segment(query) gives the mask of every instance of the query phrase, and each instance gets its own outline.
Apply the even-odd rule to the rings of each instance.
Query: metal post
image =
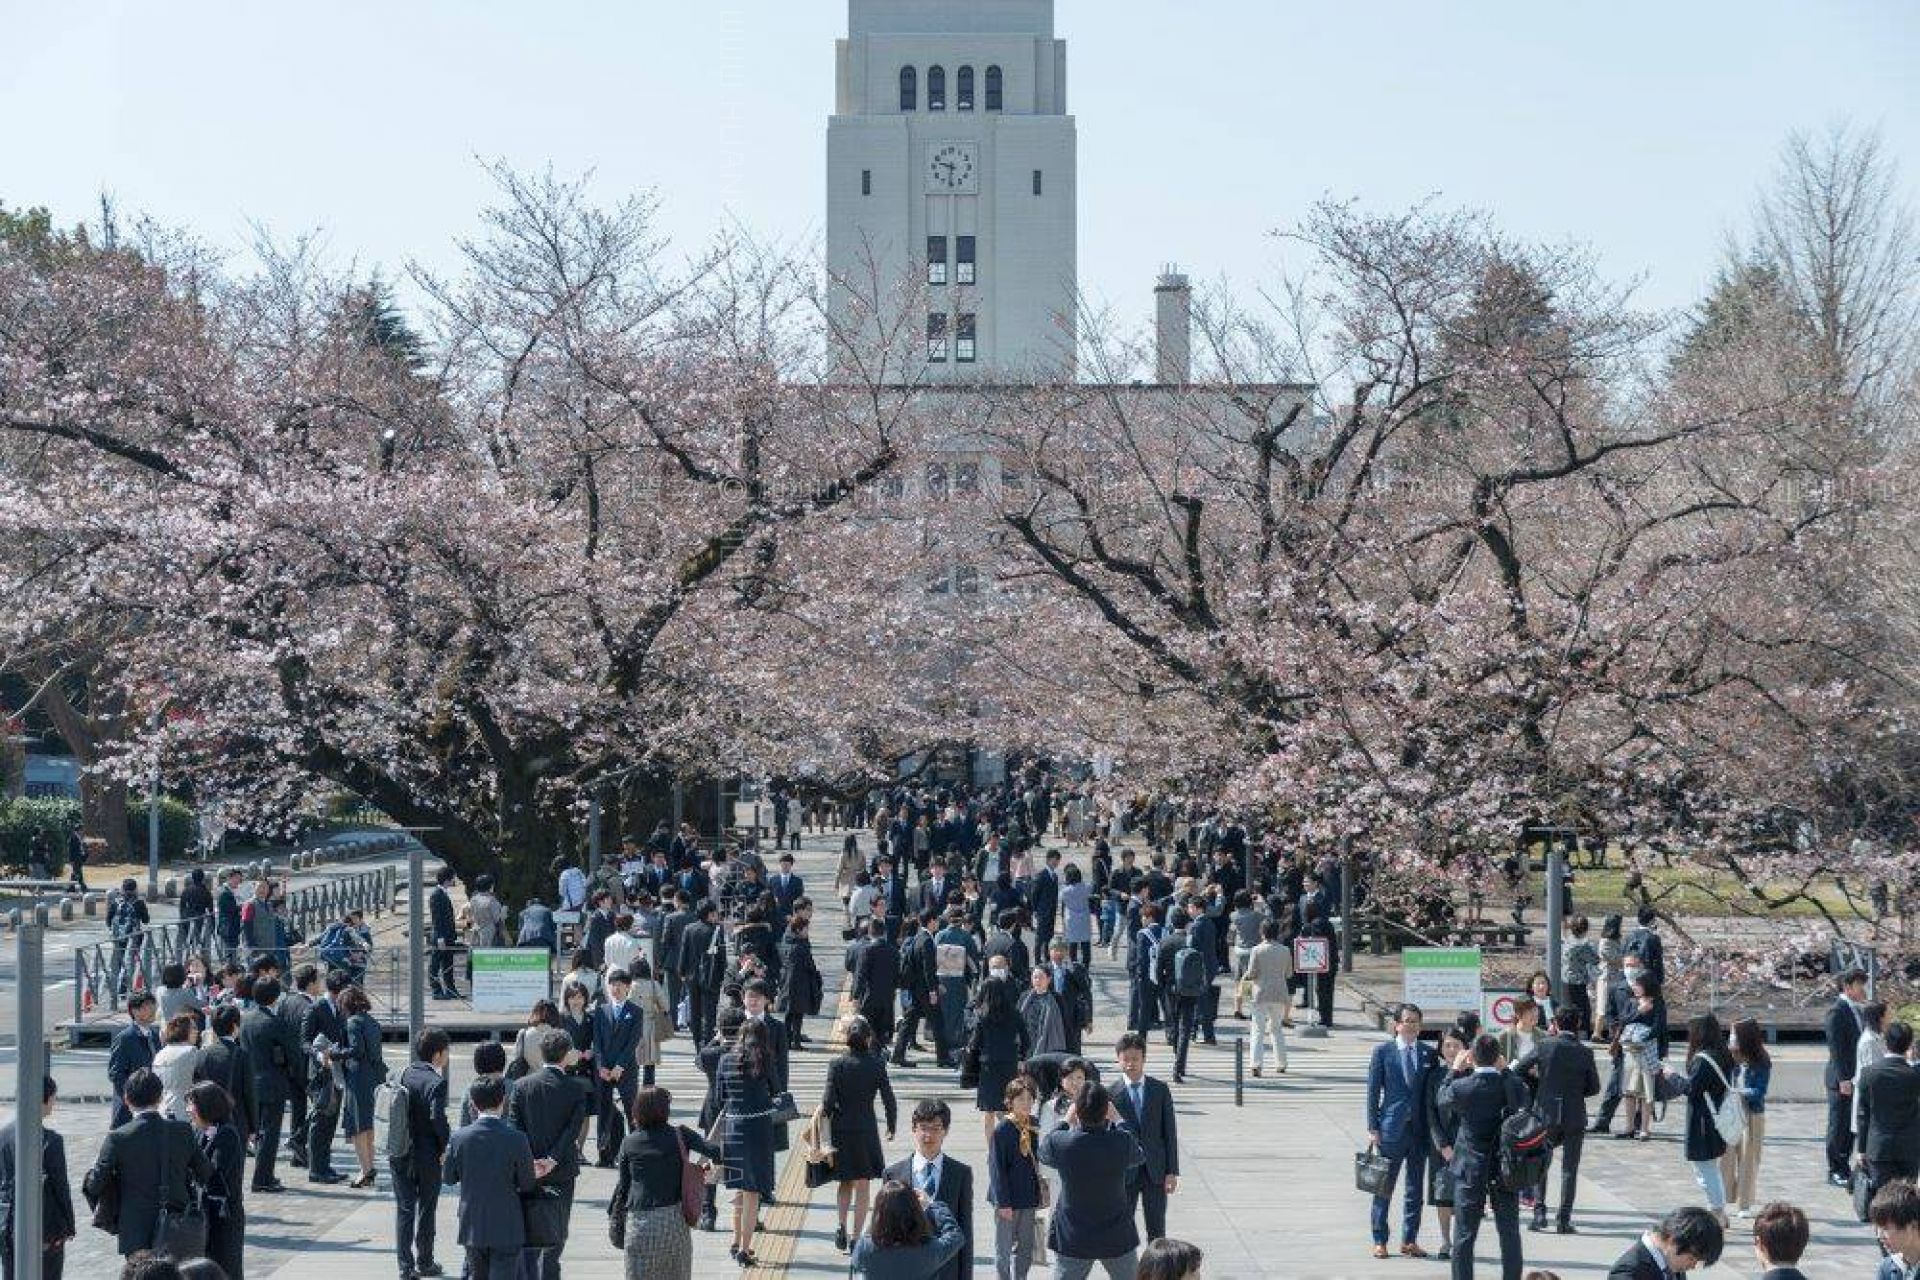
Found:
[[[157,759],[151,775],[148,817],[148,877],[147,896],[151,900],[157,899],[159,887],[160,845],[160,795],[161,777]]]
[[[17,930],[17,964],[18,980],[16,1114],[14,1166],[14,1275],[20,1280],[40,1280],[42,1273],[43,1222],[42,1129],[43,1082],[47,1074],[43,995],[43,927],[26,922]]]
[[[593,883],[599,871],[603,854],[602,846],[603,836],[602,807],[599,789],[596,785],[591,795],[588,819],[588,834],[589,864],[587,870],[589,884]]]
[[[1244,1072],[1246,1049],[1246,1038],[1242,1037],[1235,1040],[1234,1077],[1234,1097],[1236,1106],[1244,1106]]]
[[[1339,944],[1340,948],[1340,972],[1351,974],[1354,968],[1353,945],[1353,861],[1349,850],[1344,850],[1341,864],[1341,924]]]
[[[416,1043],[425,1026],[425,959],[426,925],[424,903],[424,846],[416,839],[409,848],[409,1043]]]
[[[684,792],[682,783],[677,778],[672,785],[672,801],[671,820],[674,833],[677,835],[684,818]]]
[[[1559,840],[1550,835],[1547,842],[1546,863],[1547,932],[1546,963],[1556,1011],[1564,1006],[1566,999],[1563,988],[1562,967],[1562,926],[1564,911],[1565,853]]]

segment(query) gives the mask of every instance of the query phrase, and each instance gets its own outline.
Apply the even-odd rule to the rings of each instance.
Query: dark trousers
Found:
[[[1611,1070],[1593,1126],[1603,1131],[1609,1127],[1622,1101],[1623,1085],[1624,1056],[1615,1056],[1612,1060]]]
[[[679,1007],[685,992],[685,984],[683,978],[677,973],[669,971],[665,979],[669,1009],[668,1016],[675,1020],[675,1026],[679,1025]],[[698,1046],[696,1041],[696,1052]]]
[[[1201,998],[1198,1013],[1198,1022],[1204,1041],[1210,1044],[1215,1043],[1217,1033],[1216,1029],[1218,1012],[1220,1001],[1220,988],[1211,982]]]
[[[1854,1145],[1854,1135],[1852,1125],[1852,1097],[1841,1094],[1837,1088],[1829,1087],[1828,1094],[1826,1137],[1826,1155],[1830,1173],[1845,1177],[1849,1176],[1849,1164]]]
[[[1158,991],[1151,981],[1136,978],[1133,987],[1129,1013],[1129,1029],[1143,1034],[1160,1025]]]
[[[310,1117],[308,1096],[304,1082],[297,1082],[289,1099],[290,1114],[288,1124],[289,1163],[296,1166],[306,1166],[310,1160],[308,1150]]]
[[[892,999],[876,999],[861,1003],[861,1013],[873,1028],[876,1044],[887,1044],[893,1039],[895,1020],[895,1005]]]
[[[688,982],[686,991],[689,1007],[689,1033],[694,1046],[703,1046],[712,1034],[717,1013],[718,989],[711,990],[698,983]]]
[[[1176,995],[1173,1000],[1173,1013],[1169,1028],[1175,1051],[1174,1073],[1176,1080],[1183,1078],[1186,1071],[1189,1047],[1196,1030],[1201,1000],[1197,997]]]
[[[284,1097],[260,1101],[259,1106],[260,1126],[258,1132],[258,1151],[251,1181],[252,1189],[258,1191],[275,1180],[274,1173],[284,1124],[287,1102]]]
[[[1920,1175],[1920,1161],[1912,1160],[1902,1161],[1869,1161],[1869,1174],[1872,1186],[1877,1190],[1895,1180],[1904,1180],[1911,1181]]]
[[[455,975],[455,949],[451,941],[436,941],[429,949],[429,984],[431,992],[447,994],[456,992]]]
[[[1169,984],[1158,989],[1160,1012],[1165,1032],[1166,1042],[1170,1048],[1175,1042],[1175,1007],[1177,998],[1174,988]]]
[[[596,1143],[599,1162],[606,1167],[613,1164],[625,1134],[625,1119],[630,1113],[640,1084],[638,1069],[630,1064],[618,1082],[601,1080],[596,1073],[593,1081],[596,1104]]]
[[[1332,972],[1313,975],[1315,1002],[1317,1006],[1321,1025],[1328,1027],[1333,1026],[1334,988],[1335,978]]]
[[[929,1027],[938,1061],[946,1062],[950,1052],[943,1021],[936,1007],[922,998],[915,999],[901,1020],[893,1046],[892,1061],[897,1065],[903,1063],[922,1025]]]
[[[341,1096],[330,1089],[325,1097],[325,1105],[316,1104],[311,1107],[307,1137],[307,1162],[310,1175],[332,1172],[331,1152],[340,1116]]]
[[[441,1188],[441,1170],[438,1160],[409,1158],[388,1160],[392,1175],[396,1215],[396,1253],[400,1274],[412,1275],[417,1267],[434,1263],[436,1229],[436,1210]]]
[[[62,1280],[65,1252],[65,1248],[57,1250],[42,1250],[42,1280]],[[4,1275],[4,1280],[14,1280],[15,1273],[13,1236],[10,1230],[0,1234],[0,1247],[4,1247],[4,1255],[0,1259],[0,1275]]]
[[[488,1247],[466,1246],[468,1276],[473,1280],[514,1280],[518,1273],[521,1250],[517,1248],[492,1246]]]
[[[1150,1178],[1143,1171],[1133,1189],[1136,1210],[1144,1216],[1144,1236],[1147,1241],[1163,1238],[1166,1233],[1166,1217],[1168,1197],[1165,1192],[1163,1180]]]
[[[561,1258],[565,1245],[564,1241],[561,1245],[539,1248],[525,1248],[520,1253],[518,1268],[518,1280],[561,1280]],[[568,1215],[570,1219],[575,1186],[568,1184],[551,1184],[559,1191],[566,1202]]]
[[[1452,1280],[1473,1280],[1475,1242],[1488,1205],[1493,1209],[1499,1243],[1502,1280],[1521,1280],[1523,1269],[1522,1244],[1519,1223],[1519,1207],[1515,1193],[1498,1186],[1490,1186],[1487,1177],[1459,1180],[1455,1193],[1451,1269]]]
[[[1049,924],[1043,929],[1036,920],[1035,929],[1034,944],[1031,954],[1036,963],[1044,963],[1048,954],[1049,945],[1055,931],[1053,926]]]
[[[1411,1135],[1405,1139],[1409,1149],[1397,1156],[1390,1156],[1386,1180],[1381,1190],[1371,1201],[1370,1223],[1373,1241],[1384,1246],[1390,1239],[1390,1211],[1395,1187],[1403,1172],[1406,1178],[1402,1214],[1402,1243],[1416,1241],[1420,1228],[1425,1191],[1425,1167],[1429,1152],[1425,1136]]]
[[[783,1022],[787,1046],[791,1048],[796,1047],[801,1043],[804,1016],[797,1007],[789,1007],[783,1014]]]
[[[1556,1222],[1563,1225],[1570,1224],[1575,1203],[1578,1173],[1583,1150],[1585,1133],[1584,1127],[1563,1131],[1560,1143],[1554,1155],[1550,1155],[1548,1168],[1540,1185],[1536,1216],[1544,1216],[1546,1208],[1545,1190],[1549,1183],[1553,1160],[1557,1155],[1560,1165],[1560,1194],[1555,1213]]]

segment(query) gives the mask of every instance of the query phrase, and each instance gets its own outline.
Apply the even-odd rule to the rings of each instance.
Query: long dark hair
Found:
[[[932,1236],[931,1225],[913,1189],[901,1181],[889,1180],[883,1184],[874,1203],[869,1231],[875,1245],[881,1248],[910,1248],[926,1243]]]
[[[1760,1025],[1752,1016],[1736,1020],[1732,1027],[1734,1046],[1734,1056],[1737,1062],[1751,1066],[1770,1067],[1771,1061]]]
[[[1017,1003],[1012,978],[998,979],[990,976],[982,984],[975,1004],[981,1024],[1003,1022],[1018,1017]]]
[[[1711,1059],[1730,1079],[1733,1063],[1726,1045],[1726,1033],[1716,1016],[1711,1013],[1702,1013],[1691,1018],[1688,1023],[1688,1059],[1703,1055]]]
[[[751,1019],[742,1023],[736,1043],[736,1050],[742,1073],[747,1076],[755,1077],[767,1074],[770,1058],[770,1036],[764,1023]]]

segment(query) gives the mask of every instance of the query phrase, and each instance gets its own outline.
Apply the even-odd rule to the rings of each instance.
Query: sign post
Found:
[[[1300,1033],[1303,1038],[1325,1038],[1329,1032],[1319,1021],[1319,1004],[1313,989],[1319,978],[1332,972],[1334,962],[1333,939],[1322,937],[1296,937],[1293,944],[1294,972],[1308,979],[1306,986],[1309,1006],[1314,1016],[1305,1023]]]
[[[425,954],[427,926],[424,903],[424,845],[417,839],[413,839],[409,849],[409,887],[408,892],[409,924],[408,939],[409,1045],[416,1045],[425,1027]]]
[[[545,948],[477,948],[472,951],[472,1008],[475,1013],[522,1013],[536,1001],[552,997],[550,958]]]
[[[1463,1010],[1479,1010],[1482,1006],[1482,950],[1476,947],[1410,948],[1403,951],[1403,999],[1426,1010],[1448,1015]]]
[[[47,1066],[43,1022],[43,926],[26,922],[17,928],[18,1032],[13,1207],[13,1274],[20,1280],[41,1280],[43,1239],[42,1106]]]

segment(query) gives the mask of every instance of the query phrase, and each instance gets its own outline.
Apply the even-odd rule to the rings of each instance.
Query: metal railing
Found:
[[[231,960],[246,966],[257,950],[243,941],[230,947],[218,939],[214,914],[190,920],[150,926],[129,937],[82,945],[74,951],[73,1017],[76,1022],[95,1012],[117,1010],[130,991],[157,989],[163,967],[198,956],[211,967]],[[278,912],[290,936],[303,941],[272,951],[283,952],[287,960],[312,958],[314,942],[325,927],[356,909],[372,920],[392,913],[399,870],[390,866],[289,890]]]

